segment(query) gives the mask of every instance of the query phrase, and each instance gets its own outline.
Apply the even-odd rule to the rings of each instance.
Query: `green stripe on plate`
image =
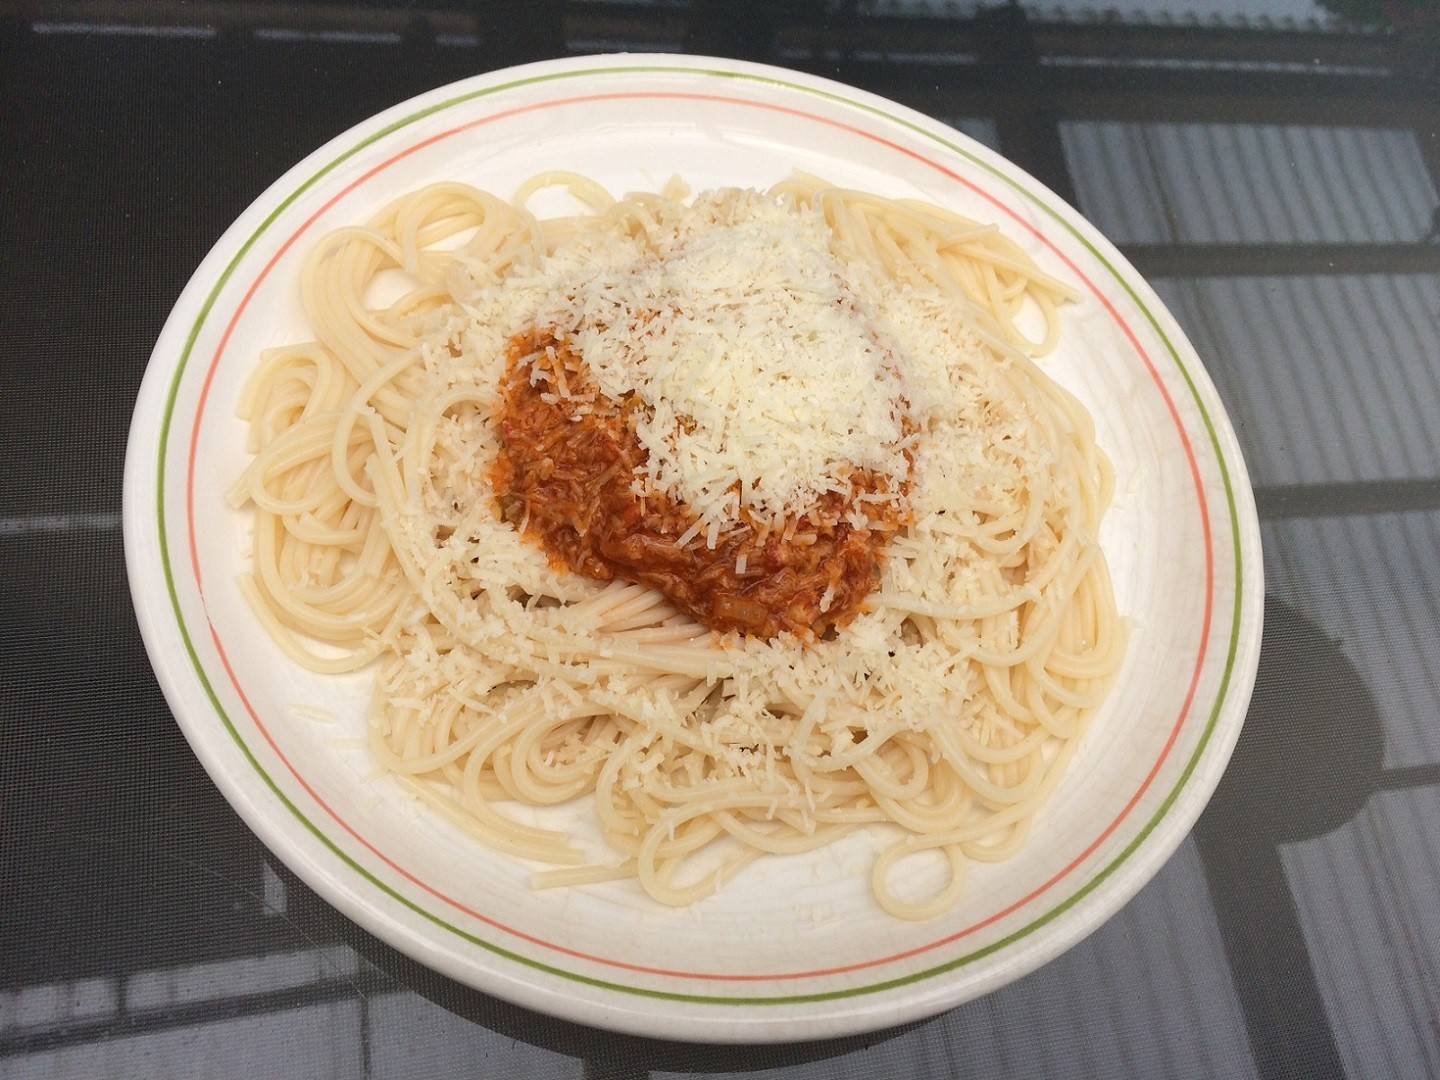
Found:
[[[457,96],[421,109],[389,124],[352,146],[307,178],[270,212],[225,266],[190,329],[166,399],[157,453],[157,525],[162,566],[169,597],[190,661],[217,715],[248,761],[287,810],[352,871],[398,903],[463,940],[532,969],[589,986],[648,998],[699,1004],[737,1006],[817,1003],[882,992],[942,975],[992,955],[1029,936],[1080,903],[1119,869],[1153,832],[1175,804],[1210,743],[1231,682],[1238,649],[1243,597],[1243,570],[1240,529],[1231,474],[1215,424],[1184,361],[1157,318],[1115,266],[1052,205],[971,152],[913,122],[833,92],[739,71],[647,65],[575,70],[523,78]],[[877,117],[912,132],[976,164],[1044,212],[1084,246],[1115,279],[1144,314],[1178,368],[1201,415],[1221,473],[1230,520],[1235,575],[1230,637],[1223,674],[1204,730],[1173,789],[1130,843],[1109,863],[1060,904],[1002,939],[947,962],[892,979],[824,992],[766,996],[692,994],[627,985],[566,970],[514,952],[456,926],[409,899],[352,858],[288,797],[256,757],[223,707],[199,656],[181,608],[165,527],[165,463],[180,386],[205,319],[211,314],[218,296],[257,241],[292,204],[348,159],[389,135],[430,116],[467,102],[525,86],[595,75],[656,74],[660,73],[706,76],[797,91]]]

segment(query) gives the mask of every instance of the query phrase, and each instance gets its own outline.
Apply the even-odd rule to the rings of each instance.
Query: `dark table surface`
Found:
[[[1440,1077],[1440,203],[1440,13],[1435,0],[1150,0],[1140,12],[779,0],[763,5],[714,0],[464,3],[59,1],[0,4],[0,571],[0,1072],[4,1077],[628,1077],[738,1073],[777,1077]],[[1200,351],[1235,421],[1256,486],[1265,542],[1266,623],[1257,690],[1231,769],[1193,835],[1147,888],[1087,942],[1013,986],[904,1031],[795,1047],[701,1047],[610,1036],[520,1010],[434,975],[359,929],[300,884],[239,821],[188,750],[150,673],[127,594],[119,525],[123,452],[133,398],[161,323],[191,271],[224,228],[273,178],[321,142],[383,107],[456,78],[541,57],[658,49],[735,55],[829,75],[914,105],[1001,150],[1077,205],[1149,275]]]

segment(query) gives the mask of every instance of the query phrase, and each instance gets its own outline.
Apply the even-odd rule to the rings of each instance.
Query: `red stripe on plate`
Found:
[[[789,115],[850,133],[921,163],[981,197],[1035,237],[1068,267],[1105,309],[1134,348],[1158,390],[1175,425],[1194,483],[1204,539],[1206,589],[1198,652],[1181,709],[1153,766],[1117,816],[1073,859],[1043,884],[990,916],[931,943],[870,960],[840,966],[795,972],[744,974],[684,971],[631,963],[596,955],[551,942],[500,922],[443,893],[394,861],[340,816],[293,765],[255,709],[236,676],[216,627],[205,612],[211,636],[227,675],[249,716],[273,752],[316,804],[362,846],[401,877],[463,914],[516,938],[554,952],[609,967],[651,975],[692,980],[746,982],[794,980],[836,975],[884,965],[938,949],[974,934],[1025,907],[1067,877],[1113,834],[1149,789],[1177,741],[1198,690],[1213,618],[1214,554],[1207,499],[1199,463],[1177,407],[1149,355],[1113,303],[1078,265],[1026,218],[994,194],[942,164],[885,137],[838,120],[791,107],[730,96],[680,92],[619,92],[561,98],[502,111],[449,129],[407,146],[350,182],[315,211],[285,240],[251,283],[226,326],[202,385],[191,433],[186,485],[186,512],[191,562],[197,588],[204,603],[194,510],[196,458],[205,410],[219,362],[241,317],[259,287],[280,260],[318,219],[367,181],[404,158],[461,133],[522,114],[574,104],[621,100],[686,100],[733,105]]]

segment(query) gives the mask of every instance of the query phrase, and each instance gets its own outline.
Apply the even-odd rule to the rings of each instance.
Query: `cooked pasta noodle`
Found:
[[[800,174],[766,192],[636,193],[617,200],[590,178],[547,172],[525,184],[512,203],[460,183],[439,183],[394,201],[365,224],[333,231],[308,255],[299,284],[314,340],[266,352],[239,401],[254,456],[230,492],[233,506],[254,508],[253,566],[240,583],[259,619],[291,660],[319,673],[376,670],[368,741],[378,763],[439,814],[495,850],[550,866],[532,877],[541,889],[630,878],[661,904],[685,906],[713,892],[757,857],[801,853],[875,825],[890,839],[871,871],[875,900],[897,918],[928,919],[951,909],[964,891],[967,865],[1014,855],[1067,767],[1123,656],[1124,638],[1097,533],[1113,486],[1087,410],[1035,363],[1056,345],[1070,291],[995,229],[930,205],[844,190]],[[806,617],[832,620],[823,632],[761,635],[714,629],[666,591],[617,574],[609,581],[571,570],[496,502],[495,467],[503,445],[501,388],[519,336],[571,319],[572,342],[613,329],[577,300],[714,232],[769,223],[824,237],[842,300],[831,303],[885,359],[907,435],[884,444],[895,482],[851,497],[852,527],[884,541],[872,590],[854,610],[831,615],[833,588]],[[712,552],[770,487],[722,474],[721,505],[679,538],[678,549]],[[610,854],[600,859],[566,835],[519,822],[510,804],[553,805],[588,798]],[[945,856],[951,877],[939,892],[916,900],[904,886],[903,859],[931,849]],[[578,216],[538,220],[525,205],[538,190],[559,186],[585,207]],[[801,518],[773,520],[782,543],[814,543]],[[552,347],[547,403],[571,397]],[[889,527],[862,512],[865,498],[898,505]],[[736,549],[735,580],[755,574],[751,549]],[[607,379],[597,347],[579,353]]]

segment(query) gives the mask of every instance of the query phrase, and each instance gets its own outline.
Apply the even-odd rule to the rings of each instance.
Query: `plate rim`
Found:
[[[942,122],[866,91],[789,69],[711,57],[670,54],[611,54],[546,61],[484,73],[427,91],[359,122],[315,150],[273,182],[221,235],[180,294],[147,365],[127,443],[123,512],[127,573],[146,648],[173,715],[213,781],[271,851],[343,913],[402,951],[476,988],[577,1021],[637,1033],[696,1040],[775,1041],[871,1030],[933,1013],[997,988],[1050,960],[1092,932],[1133,896],[1178,846],[1211,795],[1237,739],[1258,663],[1263,586],[1258,519],[1243,457],[1229,419],[1198,354],[1143,277],[1082,215],[1017,166]],[[157,445],[151,415],[173,404],[183,367],[175,345],[183,339],[187,351],[226,280],[216,270],[238,266],[258,233],[236,245],[268,206],[262,227],[282,215],[289,203],[362,148],[449,105],[558,77],[667,73],[743,80],[813,95],[879,116],[975,161],[1066,228],[1110,268],[1167,346],[1192,394],[1225,486],[1236,562],[1231,642],[1212,714],[1176,785],[1135,837],[1057,905],[982,951],[993,953],[1057,919],[1061,925],[1011,956],[1014,962],[964,986],[926,979],[974,958],[971,954],[870,986],[786,997],[794,1004],[814,1005],[843,996],[862,1006],[856,1011],[774,1015],[764,1024],[743,1004],[717,1020],[613,1008],[614,1003],[564,994],[516,971],[500,971],[505,959],[476,966],[431,942],[382,908],[399,901],[420,917],[440,921],[370,873],[311,823],[260,765],[209,688],[191,642],[184,640],[189,656],[177,656],[156,627],[180,602],[165,564],[160,598],[151,561],[168,547],[158,496],[146,501],[147,487],[166,466],[164,431]],[[242,786],[191,712],[195,688],[183,682],[196,674],[229,733],[283,807],[265,807]],[[450,931],[531,968],[631,995],[705,1001],[703,997],[622,986],[550,966],[449,925]],[[387,899],[358,896],[361,884],[318,863],[295,834],[295,819]],[[1061,918],[1110,879],[1112,884],[1074,919]],[[923,989],[897,1000],[871,995],[902,984]],[[744,1032],[733,1028],[743,1009]]]

